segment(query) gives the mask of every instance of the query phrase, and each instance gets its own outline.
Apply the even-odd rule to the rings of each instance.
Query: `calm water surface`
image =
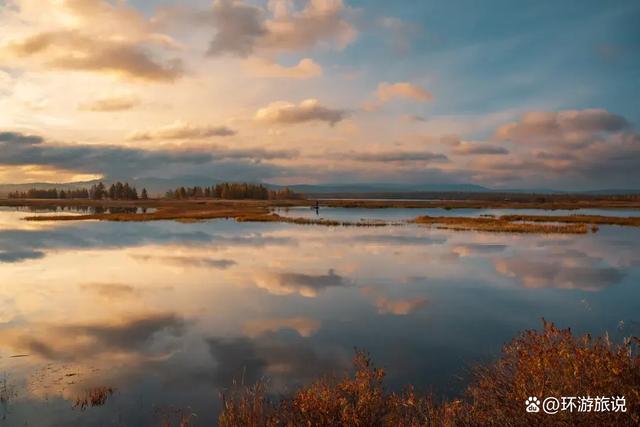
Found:
[[[431,208],[394,208],[378,209],[356,208],[340,208],[322,207],[316,213],[315,208],[305,207],[290,207],[288,208],[277,208],[273,211],[282,216],[326,219],[342,221],[378,220],[399,221],[412,219],[422,215],[435,216],[447,216],[454,217],[467,216],[476,217],[484,215],[544,215],[551,216],[574,215],[594,215],[624,217],[639,217],[640,209],[586,209],[564,210],[522,209],[477,209],[467,208],[457,209]]]
[[[470,366],[496,357],[501,346],[525,328],[539,328],[542,317],[579,332],[609,333],[613,340],[640,332],[640,228],[601,227],[597,234],[570,236],[520,235],[444,231],[412,225],[374,228],[335,228],[268,223],[242,223],[220,220],[188,224],[169,222],[125,223],[93,222],[22,222],[27,213],[0,208],[0,388],[9,400],[0,406],[0,426],[38,426],[159,425],[162,414],[184,410],[197,414],[196,425],[214,425],[219,408],[218,395],[236,380],[250,383],[266,377],[274,392],[285,394],[325,373],[340,373],[349,366],[354,347],[368,350],[377,364],[386,368],[392,389],[408,383],[450,397],[464,389]],[[77,396],[95,386],[112,387],[117,391],[102,408],[72,409]],[[390,210],[365,210],[376,218],[388,219]],[[362,215],[350,210],[340,215]]]

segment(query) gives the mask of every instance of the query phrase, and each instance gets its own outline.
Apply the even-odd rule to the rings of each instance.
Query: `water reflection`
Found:
[[[387,369],[392,388],[409,383],[450,396],[462,390],[470,364],[494,357],[502,344],[524,328],[538,327],[541,316],[580,332],[609,333],[614,340],[637,327],[640,230],[603,226],[598,234],[573,236],[518,235],[454,232],[411,226],[376,228],[331,228],[272,223],[256,224],[220,220],[189,224],[170,222],[133,223],[79,222],[29,224],[4,210],[0,214],[0,369],[14,391],[5,408],[6,425],[159,425],[158,414],[186,409],[198,414],[196,425],[214,424],[219,392],[238,380],[248,383],[266,377],[275,391],[284,394],[324,373],[339,373],[348,366],[354,347],[367,349]],[[102,406],[73,411],[74,401],[94,387],[111,387],[116,391]]]

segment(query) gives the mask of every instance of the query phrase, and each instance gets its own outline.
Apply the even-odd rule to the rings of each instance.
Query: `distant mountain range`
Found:
[[[435,193],[450,192],[465,193],[488,192],[521,193],[552,194],[575,193],[601,195],[608,194],[640,194],[640,189],[605,189],[586,191],[567,191],[541,188],[529,189],[495,189],[472,184],[413,184],[391,183],[357,183],[329,184],[311,184],[289,185],[288,187],[297,192],[308,194],[324,194],[333,196],[343,194],[373,194],[384,196],[401,193],[416,195],[420,193]],[[234,179],[214,179],[203,176],[193,176],[189,175],[173,178],[161,178],[149,177],[124,180],[134,185],[140,190],[145,187],[151,195],[162,195],[168,190],[178,187],[209,186],[224,182],[234,182]],[[0,184],[0,195],[5,195],[10,192],[27,190],[31,188],[44,189],[48,188],[69,189],[83,187],[88,187],[99,182],[99,180],[81,182],[59,183],[52,183]],[[268,188],[277,189],[283,188],[285,186],[270,184],[265,184]],[[105,184],[110,184],[112,180],[104,180]]]

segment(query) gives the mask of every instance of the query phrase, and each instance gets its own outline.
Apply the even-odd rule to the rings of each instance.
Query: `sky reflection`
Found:
[[[392,388],[408,383],[448,395],[461,391],[471,364],[495,357],[501,345],[524,328],[539,327],[542,316],[579,332],[608,333],[617,339],[638,325],[639,230],[603,226],[598,234],[562,237],[455,232],[412,226],[361,228],[333,228],[279,224],[253,224],[219,220],[190,224],[168,222],[136,223],[87,222],[58,224],[41,222],[35,229],[15,219],[15,212],[1,211],[0,216],[0,371],[17,390],[3,414],[11,424],[60,425],[96,425],[115,419],[135,425],[154,423],[162,407],[190,408],[203,426],[215,421],[218,393],[236,380],[248,383],[267,377],[275,393],[286,393],[321,374],[339,373],[348,367],[355,346],[370,351],[375,361],[387,368]],[[88,388],[105,385],[118,390],[103,408],[91,408],[84,412],[70,409],[76,396]]]

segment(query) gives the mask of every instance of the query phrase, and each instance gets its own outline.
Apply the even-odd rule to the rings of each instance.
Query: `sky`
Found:
[[[615,188],[640,189],[640,26],[640,4],[636,1],[501,1],[267,0],[0,0],[0,183],[63,182],[102,179],[206,177],[231,181],[257,181],[285,184],[392,182],[430,185],[468,183],[495,188],[544,188],[583,190]]]

